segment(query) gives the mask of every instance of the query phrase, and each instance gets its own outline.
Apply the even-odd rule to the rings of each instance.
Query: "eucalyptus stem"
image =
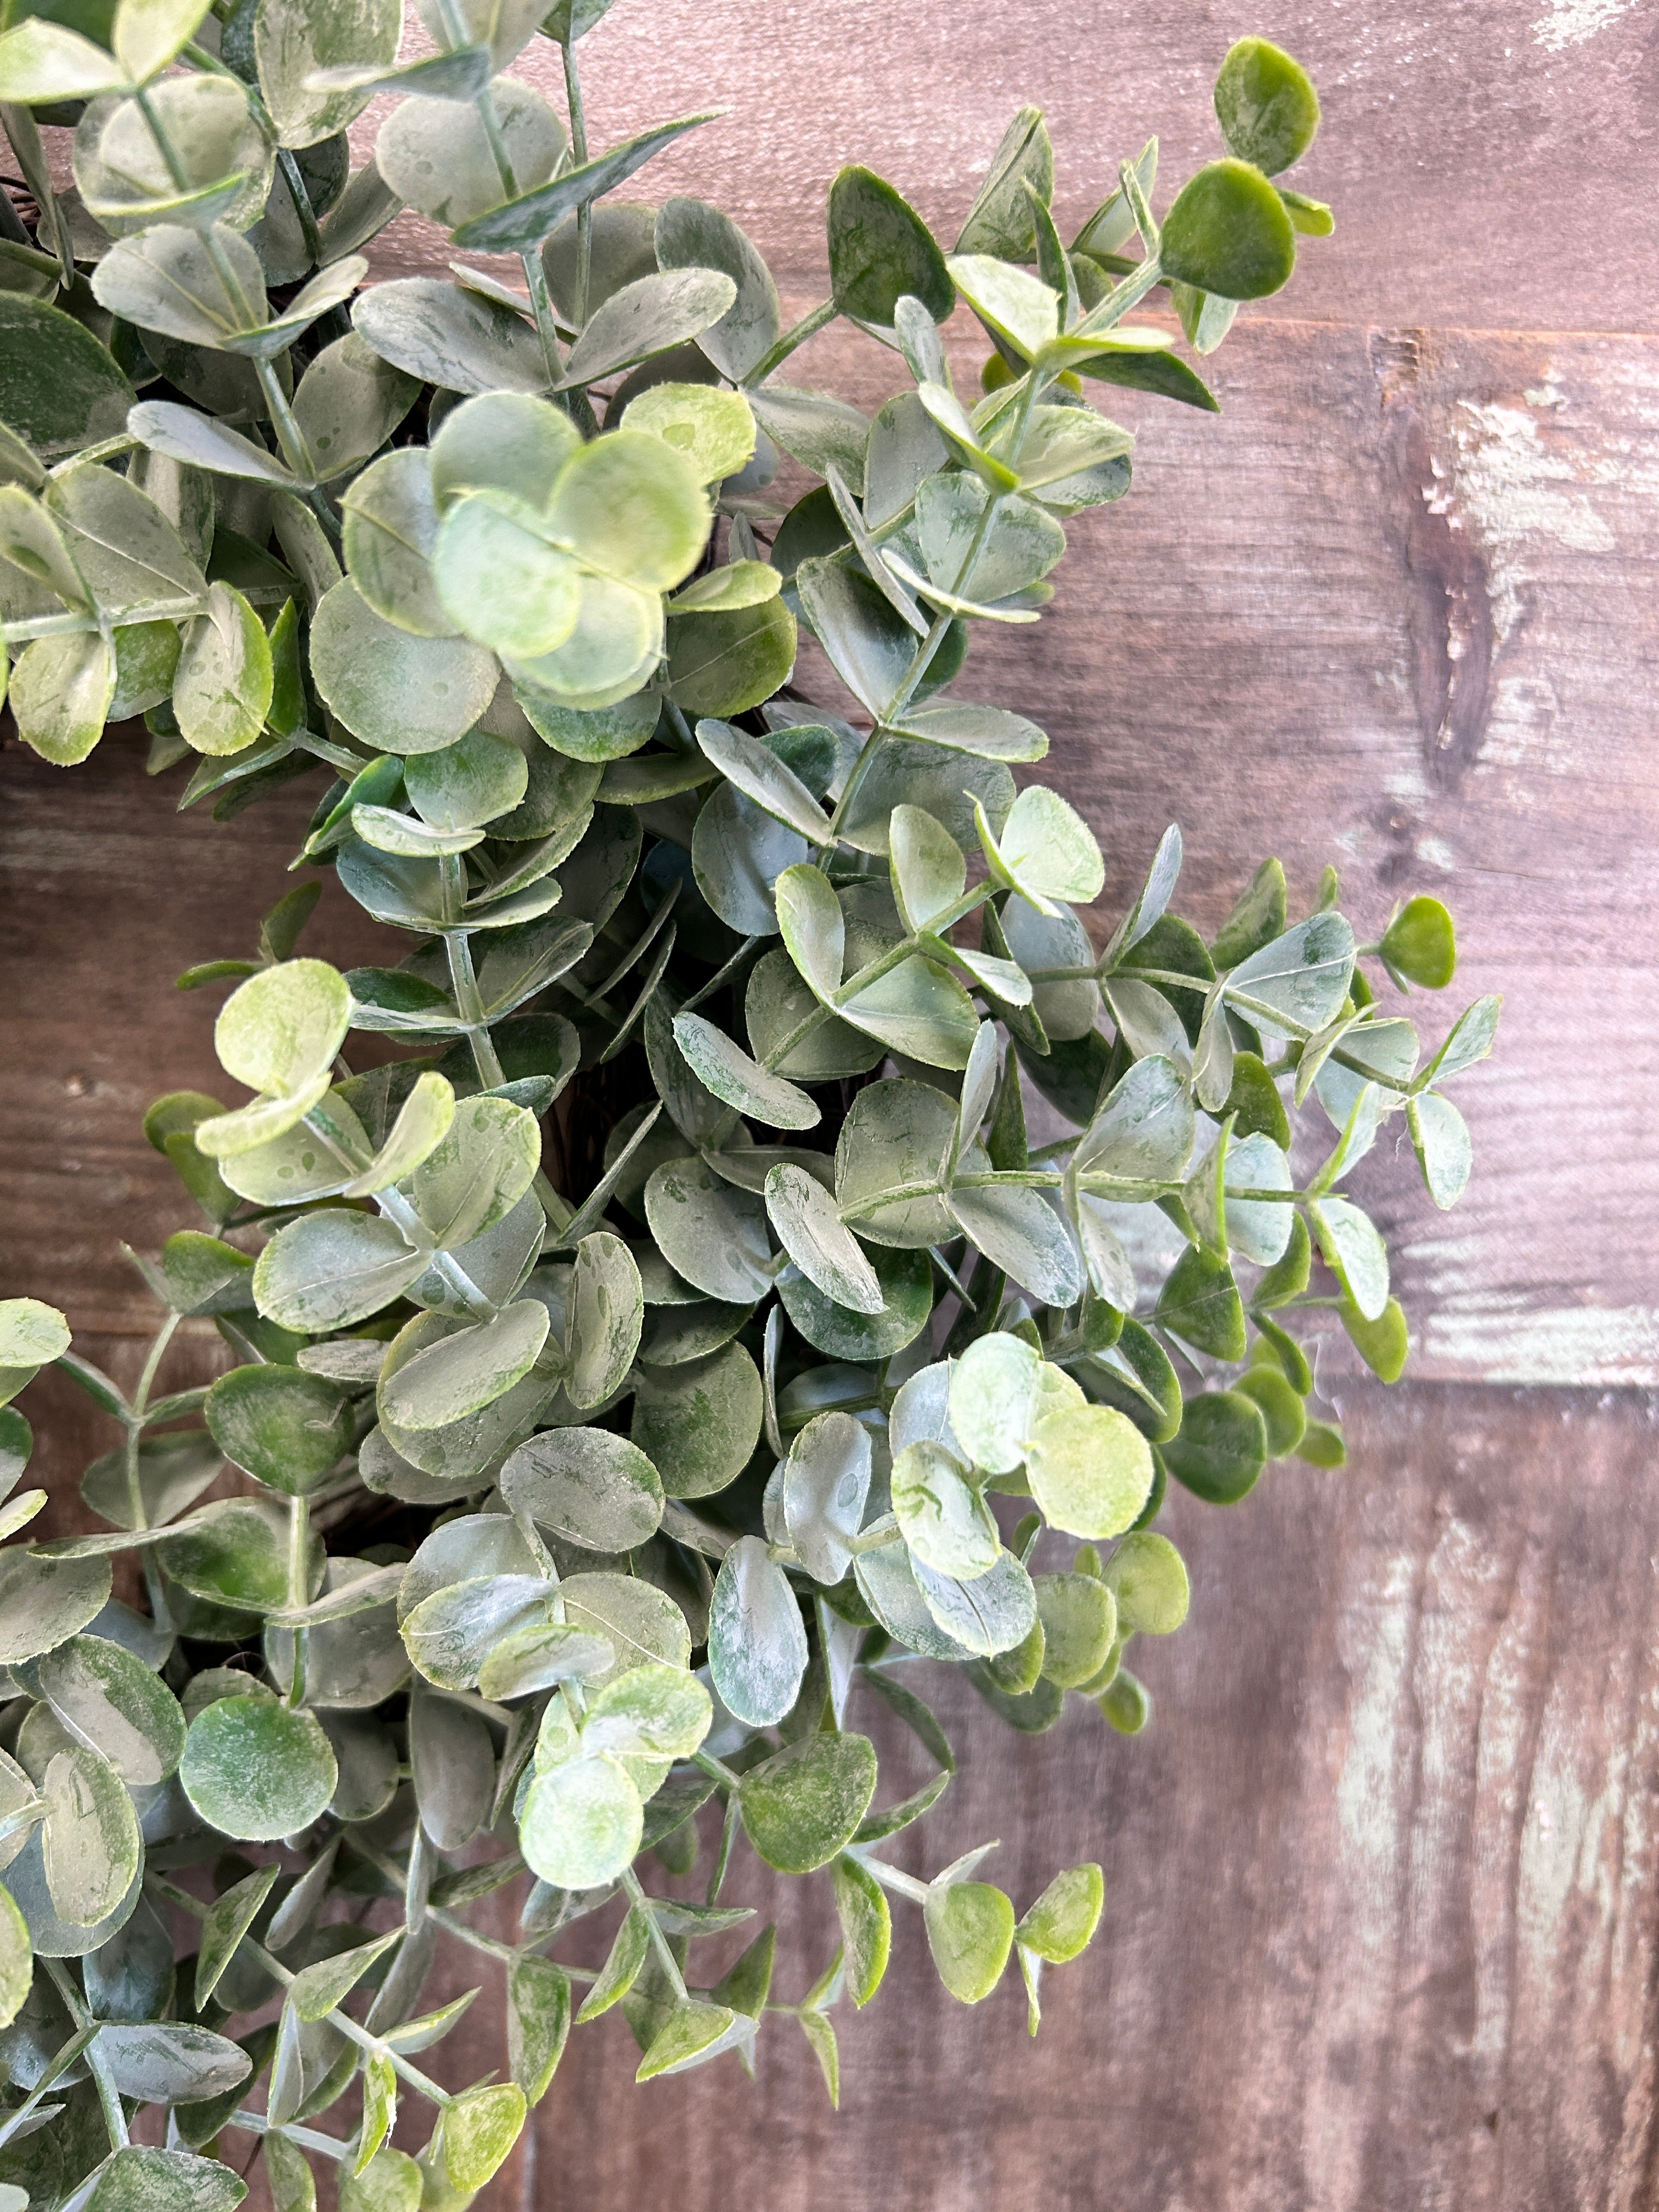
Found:
[[[136,1530],[146,1529],[150,1523],[142,1482],[142,1438],[151,1389],[182,1316],[171,1311],[163,1322],[150,1348],[131,1406],[125,1442],[125,1468],[131,1526]],[[166,1630],[172,1623],[156,1549],[152,1543],[141,1547],[140,1560],[152,1613],[158,1627]]]
[[[97,2028],[74,1981],[61,1959],[45,1955],[40,1960],[78,2031],[88,2032],[84,2049],[112,2148],[122,2149],[131,2142],[126,2117],[104,2051],[99,2047]]]
[[[288,1604],[292,1610],[303,1607],[309,1600],[308,1555],[309,1536],[309,1499],[301,1492],[289,1498],[288,1569]],[[291,1708],[301,1707],[305,1699],[309,1630],[299,1626],[291,1632],[293,1650],[292,1677],[285,1703]]]
[[[630,1865],[622,1875],[622,1885],[632,1905],[645,1913],[649,1936],[660,1964],[679,2002],[683,2004],[689,2002],[689,1992],[678,1961],[649,1903],[640,1881]]]
[[[570,36],[560,45],[569,122],[571,161],[574,167],[585,167],[588,158],[585,112],[574,27]],[[579,331],[586,323],[591,277],[592,214],[591,201],[584,201],[576,210],[577,263],[573,299],[573,323]]]
[[[466,1034],[480,1083],[485,1089],[497,1088],[505,1079],[504,1072],[486,1021],[471,956],[469,935],[465,929],[447,929],[444,940],[458,1011],[467,1025]]]
[[[799,347],[835,319],[840,310],[833,298],[814,308],[780,337],[742,380],[743,389],[753,389],[762,385]]]

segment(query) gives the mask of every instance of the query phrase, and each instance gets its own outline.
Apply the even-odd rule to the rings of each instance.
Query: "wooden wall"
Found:
[[[1178,1502],[1171,1526],[1194,1566],[1194,1620],[1146,1661],[1158,1722],[1133,1744],[1082,1718],[1024,1743],[945,1689],[967,1768],[928,1830],[933,1852],[1007,1834],[1000,1878],[1023,1900],[1058,1863],[1097,1856],[1108,1869],[1108,1918],[1091,1961],[1057,1976],[1035,2051],[1011,1990],[968,2014],[942,1996],[909,1925],[874,2011],[844,2026],[844,2113],[829,2115],[804,2047],[769,2051],[754,2090],[723,2068],[635,2094],[620,2021],[578,2038],[513,2185],[529,2207],[816,2205],[1254,2212],[1650,2208],[1659,2194],[1653,2053],[1659,2028],[1659,1676],[1653,1661],[1659,1369],[1659,779],[1650,703],[1659,646],[1659,312],[1655,309],[1659,12],[1651,0],[1425,0],[1415,9],[1303,0],[1237,20],[1201,0],[1121,9],[1016,0],[996,10],[858,0],[625,0],[583,46],[595,143],[714,103],[737,110],[653,172],[653,192],[703,191],[750,227],[799,309],[823,295],[823,191],[842,161],[867,160],[950,231],[1012,107],[1043,103],[1060,155],[1061,223],[1079,219],[1154,128],[1172,179],[1216,149],[1206,87],[1231,37],[1260,27],[1309,63],[1324,94],[1326,132],[1296,181],[1335,203],[1340,228],[1213,359],[1220,420],[1122,397],[1141,443],[1132,500],[1077,527],[1056,609],[1036,632],[980,648],[981,692],[1037,713],[1055,741],[1048,772],[1089,812],[1109,854],[1108,903],[1127,892],[1167,819],[1188,833],[1187,909],[1212,921],[1266,850],[1306,890],[1331,858],[1362,927],[1416,889],[1447,896],[1462,926],[1459,995],[1506,994],[1498,1054],[1466,1085],[1478,1177],[1455,1215],[1436,1215],[1403,1159],[1369,1165],[1364,1187],[1404,1250],[1399,1274],[1419,1346],[1411,1380],[1387,1392],[1330,1364],[1353,1447],[1346,1473],[1278,1469],[1231,1514]],[[143,1303],[114,1243],[154,1243],[173,1222],[170,1180],[136,1126],[150,1096],[212,1077],[210,1005],[167,988],[187,962],[240,949],[281,884],[303,806],[262,808],[225,829],[173,809],[120,743],[68,777],[0,749],[0,1285],[62,1303],[94,1357],[130,1363]],[[50,1381],[34,1396],[60,1486],[105,1440]],[[802,377],[875,398],[884,364],[863,342],[830,334],[803,358]],[[364,927],[331,895],[313,949],[359,958]],[[434,242],[405,222],[382,265],[416,266]],[[488,2021],[452,2067],[500,2063]]]

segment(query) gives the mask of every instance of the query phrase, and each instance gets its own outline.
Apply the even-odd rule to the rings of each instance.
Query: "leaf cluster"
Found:
[[[1497,1002],[1480,1000],[1425,1061],[1413,1021],[1378,1006],[1361,958],[1403,990],[1450,980],[1450,917],[1417,898],[1362,947],[1328,881],[1299,918],[1271,860],[1211,939],[1179,916],[1175,828],[1101,947],[1085,921],[1106,880],[1093,832],[1057,792],[1013,778],[1048,750],[1037,723],[957,689],[975,626],[1038,621],[1073,522],[1128,489],[1133,439],[1093,404],[1101,386],[1216,405],[1169,327],[1128,319],[1165,302],[1200,360],[1331,217],[1277,179],[1312,143],[1318,102],[1296,64],[1259,40],[1227,55],[1214,101],[1226,149],[1154,216],[1155,141],[1064,244],[1042,116],[1018,115],[950,252],[891,184],[851,167],[828,196],[829,299],[790,329],[756,246],[710,204],[621,196],[692,116],[596,153],[586,138],[578,47],[608,0],[422,0],[434,52],[401,59],[397,0],[89,0],[0,33],[0,114],[34,207],[0,240],[0,616],[20,735],[71,766],[121,717],[146,716],[155,773],[192,763],[183,799],[227,816],[320,764],[325,776],[301,854],[395,934],[385,964],[345,973],[295,951],[316,876],[267,915],[253,951],[191,969],[185,988],[233,982],[215,1034],[230,1095],[170,1094],[145,1121],[200,1214],[140,1266],[166,1316],[131,1395],[71,1352],[62,1317],[27,1299],[0,1307],[0,1404],[55,1360],[117,1430],[82,1486],[101,1534],[0,1547],[0,2184],[42,2204],[228,2212],[243,2192],[220,2139],[255,2135],[278,2212],[311,2212],[316,2157],[336,2162],[343,2209],[451,2212],[490,2180],[578,2027],[620,2005],[649,2081],[799,2028],[839,2094],[834,2006],[877,1993],[896,1896],[917,1906],[945,1988],[976,2003],[1018,1957],[1036,2033],[1042,1974],[1089,1943],[1104,1901],[1097,1866],[1066,1869],[1021,1915],[969,1851],[923,1881],[883,1850],[945,1793],[956,1764],[918,1669],[954,1664],[1013,1728],[1036,1734],[1083,1710],[1132,1735],[1151,1712],[1127,1649],[1185,1620],[1187,1570],[1156,1522],[1170,1479],[1215,1504],[1243,1498],[1271,1459],[1340,1464],[1340,1434],[1316,1415],[1299,1317],[1329,1308],[1385,1380],[1407,1348],[1382,1238],[1346,1183],[1398,1114],[1441,1206],[1468,1180],[1468,1137],[1443,1085],[1489,1048]],[[798,2001],[773,1994],[774,1931],[720,1899],[738,1849],[787,1875],[828,1872],[839,1944]],[[441,1935],[504,1970],[507,2075],[452,2091],[416,2064],[466,2008],[422,2008]],[[781,373],[837,316],[884,347],[900,388],[873,417]],[[362,248],[405,205],[449,231],[453,273],[367,284]],[[885,1707],[928,1754],[933,1780],[886,1802],[866,1726]],[[189,1322],[216,1328],[235,1362],[206,1389],[163,1390],[168,1346]],[[24,1536],[28,1424],[0,1411],[0,1537]],[[978,392],[958,388],[940,328],[961,306],[988,346]],[[791,684],[803,622],[846,690],[836,712]],[[509,70],[537,37],[562,50],[565,112]],[[612,1911],[602,1966],[555,1956],[575,1922]],[[518,1882],[516,1939],[481,1933],[466,1909]],[[400,97],[356,170],[345,128],[383,93]],[[73,191],[54,189],[40,129],[72,132]],[[164,2145],[130,2140],[140,2106],[166,2109]],[[143,1609],[112,1595],[118,1559],[142,1578]]]

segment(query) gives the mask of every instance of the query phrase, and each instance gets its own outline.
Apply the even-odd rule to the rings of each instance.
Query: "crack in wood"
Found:
[[[1370,360],[1382,398],[1386,516],[1411,582],[1411,659],[1413,686],[1427,776],[1440,789],[1456,793],[1479,753],[1492,701],[1492,665],[1498,641],[1486,557],[1449,488],[1449,473],[1436,458],[1427,421],[1417,397],[1424,365],[1425,333],[1376,331],[1370,337]]]

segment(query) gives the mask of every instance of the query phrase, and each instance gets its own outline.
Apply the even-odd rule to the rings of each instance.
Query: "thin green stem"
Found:
[[[928,1885],[872,1855],[867,1850],[854,1845],[848,1847],[848,1854],[883,1886],[925,1905],[930,1895]]]
[[[569,122],[571,161],[574,167],[584,167],[588,160],[585,112],[574,33],[561,48]],[[573,323],[579,331],[586,320],[592,259],[592,205],[590,201],[580,206],[576,213],[577,264],[573,299]]]
[[[130,2139],[125,2113],[106,2057],[99,2045],[96,2030],[77,1988],[60,1960],[48,1957],[41,1960],[78,2030],[92,2029],[85,2046],[87,2059],[99,2099],[112,2149],[126,2148]]]
[[[175,1313],[167,1315],[152,1344],[131,1404],[125,1439],[125,1464],[131,1525],[137,1531],[149,1526],[142,1482],[142,1435],[151,1391],[181,1316]],[[141,1548],[140,1558],[153,1619],[158,1628],[166,1631],[173,1626],[155,1546],[147,1543]]]
[[[813,309],[781,336],[742,380],[743,388],[750,389],[762,385],[792,353],[834,320],[839,311],[833,298]]]
[[[648,1932],[660,1963],[680,2002],[689,2002],[689,1993],[678,1961],[665,1936],[649,1905],[649,1901],[638,1878],[630,1865],[621,1876],[622,1886],[633,1905],[645,1911]]]
[[[485,1089],[493,1089],[505,1082],[505,1074],[487,1024],[471,960],[468,932],[453,928],[445,933],[445,943],[457,1009],[467,1026],[467,1036],[479,1080]],[[459,856],[444,856],[444,868],[462,866]]]
[[[289,1512],[288,1571],[288,1603],[291,1609],[303,1607],[308,1601],[309,1499],[303,1492],[290,1498]],[[301,1627],[294,1629],[292,1675],[286,1702],[291,1709],[301,1706],[305,1699],[309,1630]]]
[[[52,2087],[76,2063],[98,2033],[98,2026],[90,2023],[80,2028],[58,2052],[19,2107],[7,2113],[0,2126],[0,2148],[3,2147],[19,2130],[46,2099]]]
[[[223,2125],[263,2136],[272,2132],[280,2133],[302,2148],[315,2152],[341,2162],[355,2155],[356,2145],[294,2123],[284,2123],[274,2130],[264,2114],[240,2107]]]
[[[300,225],[308,258],[313,265],[320,264],[325,250],[320,231],[295,155],[289,148],[283,147],[278,149],[278,162]]]
[[[260,385],[286,465],[309,484],[315,475],[315,467],[307,441],[288,402],[272,362],[261,358],[255,364]]]

